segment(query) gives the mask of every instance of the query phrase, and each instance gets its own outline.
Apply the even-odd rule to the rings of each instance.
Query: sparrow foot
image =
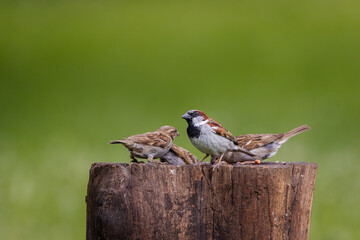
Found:
[[[221,165],[230,165],[226,162],[222,162],[224,161],[220,162],[216,164],[213,165],[213,171],[215,171],[215,169],[219,167]]]
[[[222,163],[222,159],[224,155],[224,152],[215,162],[213,169],[213,171]]]
[[[135,160],[137,161],[132,160],[131,163],[142,164],[146,162],[143,161],[139,161]]]
[[[132,155],[130,155],[131,160],[132,158],[131,163],[145,163],[143,161],[139,161]]]
[[[152,156],[149,156],[147,160],[148,162],[149,163],[156,164],[156,161],[154,161]]]

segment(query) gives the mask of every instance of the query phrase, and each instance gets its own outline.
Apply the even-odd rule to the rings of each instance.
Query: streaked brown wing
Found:
[[[158,132],[150,132],[142,134],[132,136],[128,138],[126,138],[136,143],[147,145],[164,148],[168,146],[171,142],[171,138],[162,133]]]
[[[227,130],[223,127],[216,121],[210,118],[208,123],[212,128],[215,132],[217,134],[228,139],[228,140],[233,141],[237,146],[238,144],[238,142],[237,142],[235,137]]]
[[[236,137],[237,140],[239,145],[248,150],[250,150],[258,148],[273,142],[283,136],[283,134],[246,134],[248,135],[243,135]]]

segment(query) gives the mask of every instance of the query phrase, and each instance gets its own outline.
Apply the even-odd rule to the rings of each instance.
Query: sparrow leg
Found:
[[[222,161],[220,162],[215,166],[214,164],[213,169],[213,171],[221,165],[232,165],[224,161]]]
[[[218,158],[214,156],[211,156],[211,159],[210,162],[212,166],[216,161]]]
[[[207,154],[202,158],[204,159],[202,159],[195,164],[197,165],[201,165],[204,160],[210,155],[208,154]]]
[[[153,156],[150,155],[150,157],[149,155],[147,159],[149,163],[155,163],[155,161],[153,161]]]
[[[217,159],[213,167],[213,172],[220,164],[221,166],[221,161],[225,153],[224,153],[218,158],[220,159]]]
[[[210,154],[206,154],[202,160],[199,162],[203,162],[209,155]]]
[[[132,158],[131,162],[134,163],[139,163],[139,162],[131,153],[130,155],[131,160]]]

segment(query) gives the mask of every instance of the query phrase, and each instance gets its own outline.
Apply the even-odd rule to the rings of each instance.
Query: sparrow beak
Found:
[[[187,119],[191,119],[191,116],[187,113],[186,113],[181,117],[186,120]]]

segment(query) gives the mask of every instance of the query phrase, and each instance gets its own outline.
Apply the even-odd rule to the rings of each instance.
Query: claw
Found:
[[[139,163],[139,162],[131,153],[130,155],[131,160],[132,158],[131,163]]]
[[[213,171],[220,165],[223,163],[221,161],[224,155],[224,153],[218,158],[220,159],[217,159],[213,167]]]
[[[214,165],[213,166],[213,171],[221,165],[230,165],[226,162],[220,162]]]
[[[216,171],[214,170],[219,167],[220,163],[216,164],[213,166],[213,167],[212,171]]]

